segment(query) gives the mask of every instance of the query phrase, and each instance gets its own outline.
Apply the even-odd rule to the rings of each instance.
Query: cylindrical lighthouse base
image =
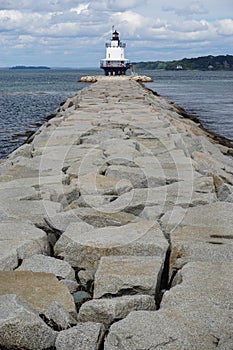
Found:
[[[104,69],[106,77],[107,76],[110,76],[117,75],[115,76],[124,75],[126,74],[126,70],[130,67],[102,67],[100,68]]]

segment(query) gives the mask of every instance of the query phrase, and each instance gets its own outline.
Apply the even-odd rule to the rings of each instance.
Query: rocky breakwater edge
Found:
[[[232,148],[217,143],[194,121],[184,118],[180,108],[153,93],[138,82],[126,77],[108,77],[102,78],[70,97],[32,137],[0,164],[0,349],[140,350],[163,349],[204,349],[231,350],[233,342],[233,249],[233,171]]]

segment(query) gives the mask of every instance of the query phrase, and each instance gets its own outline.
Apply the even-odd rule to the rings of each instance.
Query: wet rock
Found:
[[[74,293],[73,296],[75,304],[80,304],[89,299],[91,299],[91,295],[88,293],[84,291],[78,291]]]

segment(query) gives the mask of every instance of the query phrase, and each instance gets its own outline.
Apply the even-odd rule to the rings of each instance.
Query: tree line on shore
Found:
[[[233,70],[233,55],[223,55],[215,56],[210,55],[194,58],[184,58],[180,60],[166,61],[160,61],[138,62],[134,62],[133,67],[137,69],[150,70],[160,69],[167,70],[225,70]]]

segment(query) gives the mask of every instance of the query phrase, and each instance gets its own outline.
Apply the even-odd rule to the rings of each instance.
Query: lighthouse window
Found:
[[[108,55],[108,58],[110,58],[110,52]]]

